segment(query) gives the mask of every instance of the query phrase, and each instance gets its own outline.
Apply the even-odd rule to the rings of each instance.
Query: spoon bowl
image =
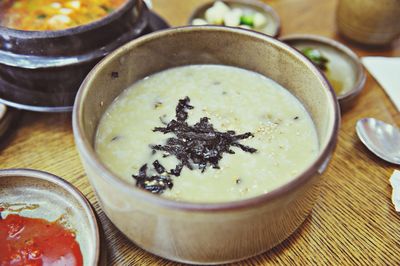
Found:
[[[358,136],[363,144],[373,153],[382,159],[391,163],[400,165],[400,130],[396,127],[374,118],[363,118],[357,122],[356,127],[356,131]]]

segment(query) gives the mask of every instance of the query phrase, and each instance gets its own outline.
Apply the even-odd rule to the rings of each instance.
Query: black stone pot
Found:
[[[56,112],[71,111],[76,93],[82,81],[95,64],[113,50],[131,40],[148,33],[169,27],[163,20],[148,10],[142,0],[128,0],[123,6],[103,19],[84,25],[64,30],[54,31],[24,31],[7,28],[0,26],[0,102],[13,107],[34,111]]]

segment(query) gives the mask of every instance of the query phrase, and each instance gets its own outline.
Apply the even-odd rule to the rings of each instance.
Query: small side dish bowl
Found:
[[[81,83],[91,68],[110,52],[127,42],[144,34],[168,27],[159,23],[159,18],[150,12],[142,0],[126,0],[124,4],[108,15],[100,19],[87,24],[61,30],[41,31],[31,31],[19,30],[0,26],[0,102],[13,107],[32,111],[55,112],[71,111],[76,93]],[[157,23],[151,23],[154,19]]]
[[[365,72],[360,60],[356,54],[351,49],[337,41],[325,37],[314,35],[291,35],[280,38],[280,40],[290,45],[296,49],[302,51],[309,48],[318,50],[328,60],[327,65],[327,71],[322,71],[326,76],[329,81],[336,92],[338,100],[342,110],[345,110],[351,107],[354,103],[357,97],[361,92],[365,84],[366,78]],[[340,87],[340,92],[336,91],[335,87]]]
[[[6,169],[0,171],[0,194],[1,196],[0,207],[4,208],[3,214],[14,213],[27,217],[44,219],[52,222],[61,219],[63,225],[75,232],[77,242],[79,243],[85,265],[106,265],[106,256],[105,247],[101,240],[101,233],[95,213],[88,201],[80,192],[69,183],[58,177],[48,173],[40,171],[28,169]]]
[[[280,19],[278,15],[274,9],[268,5],[260,1],[256,0],[225,0],[220,2],[222,2],[232,9],[240,9],[244,11],[255,12],[262,14],[266,18],[266,22],[265,27],[261,30],[256,30],[273,37],[277,37],[279,35],[281,26]],[[214,1],[202,5],[195,9],[191,15],[188,20],[188,24],[192,25],[194,20],[199,18],[204,20],[206,11],[212,7],[216,1]]]
[[[318,195],[318,185],[322,180],[321,176],[329,162],[336,143],[339,121],[338,105],[333,92],[326,80],[311,62],[293,48],[269,36],[252,31],[235,28],[211,26],[197,26],[171,29],[147,35],[127,44],[108,56],[92,70],[81,86],[76,99],[73,114],[73,127],[75,140],[84,167],[104,211],[111,220],[126,236],[143,249],[168,259],[186,263],[211,264],[237,261],[262,253],[283,241],[297,229],[310,213]],[[286,88],[301,101],[310,114],[314,122],[319,140],[320,149],[317,156],[306,170],[285,185],[259,196],[244,200],[221,203],[196,203],[176,201],[149,193],[117,177],[100,160],[94,149],[94,139],[99,121],[107,108],[121,92],[133,83],[157,72],[174,67],[193,64],[219,64],[238,67],[256,72],[271,78]]]

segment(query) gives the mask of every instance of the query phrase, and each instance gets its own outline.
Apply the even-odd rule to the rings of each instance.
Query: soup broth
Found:
[[[270,191],[287,183],[307,168],[317,156],[319,150],[317,134],[312,119],[299,101],[287,90],[275,82],[259,74],[239,68],[217,65],[193,65],[170,69],[150,76],[134,84],[123,92],[109,107],[100,121],[95,141],[96,152],[109,169],[121,178],[149,191],[171,199],[193,202],[220,202],[237,200],[256,196]]]
[[[6,27],[21,30],[35,31],[58,30],[74,27],[86,24],[102,18],[121,6],[127,1],[125,0],[56,0],[6,0],[0,2],[0,25]]]

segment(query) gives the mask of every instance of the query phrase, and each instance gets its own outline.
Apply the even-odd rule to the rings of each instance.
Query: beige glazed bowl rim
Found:
[[[73,129],[76,144],[81,154],[83,160],[96,170],[96,174],[112,185],[117,187],[122,191],[134,197],[157,206],[190,211],[216,212],[220,211],[235,210],[257,206],[281,197],[305,183],[315,174],[324,171],[336,144],[336,140],[339,126],[340,117],[338,103],[333,90],[325,78],[320,72],[306,57],[296,50],[288,45],[272,37],[254,31],[235,28],[231,28],[219,26],[185,26],[156,32],[143,36],[128,43],[113,52],[96,65],[88,75],[82,84],[79,90],[75,101],[73,113]],[[135,185],[121,179],[114,174],[104,165],[96,154],[92,144],[93,142],[86,137],[84,132],[83,117],[83,108],[87,94],[92,82],[97,76],[99,71],[111,61],[122,56],[131,50],[144,45],[148,42],[162,38],[165,36],[177,35],[194,32],[221,32],[252,37],[269,44],[279,47],[298,59],[318,77],[327,93],[330,104],[325,108],[329,108],[330,117],[327,141],[320,144],[322,145],[318,156],[311,165],[296,177],[284,185],[264,194],[251,198],[235,201],[216,203],[202,203],[177,201],[154,195],[148,192],[138,188]]]

